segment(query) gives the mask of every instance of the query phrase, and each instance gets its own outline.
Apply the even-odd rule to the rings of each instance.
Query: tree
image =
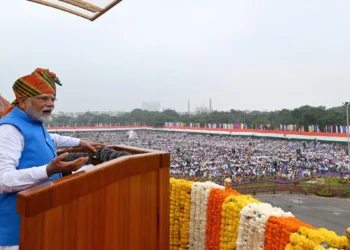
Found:
[[[116,123],[127,124],[136,122],[151,126],[162,126],[167,122],[182,122],[188,125],[190,123],[247,123],[250,128],[254,127],[258,124],[270,124],[276,128],[280,125],[296,124],[298,126],[302,125],[306,127],[310,125],[318,125],[321,130],[326,126],[333,125],[346,125],[346,115],[343,107],[336,107],[328,109],[322,106],[314,107],[306,105],[292,110],[284,109],[270,112],[252,111],[244,111],[232,109],[229,111],[214,111],[210,113],[201,112],[194,115],[184,114],[179,114],[174,110],[168,109],[161,112],[153,112],[139,109],[135,109],[130,112],[123,113],[118,115],[111,115],[107,113],[99,112],[86,112],[78,115],[65,113],[61,112],[54,116],[50,125],[57,125],[62,126],[72,124],[92,126],[101,123],[105,124]]]

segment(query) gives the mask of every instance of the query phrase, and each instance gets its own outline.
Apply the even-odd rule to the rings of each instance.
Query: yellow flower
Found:
[[[174,250],[187,249],[189,234],[189,221],[190,217],[191,195],[191,189],[193,182],[184,180],[180,180],[171,178],[170,181],[170,247]]]
[[[320,245],[319,245],[315,247],[314,250],[326,250],[326,248]]]
[[[326,243],[329,245],[329,249],[331,248],[344,249],[347,245],[347,240],[345,236],[339,236],[334,232],[328,230],[324,228],[314,229],[309,229],[301,226],[298,233],[291,234],[290,238],[290,242],[299,247],[300,246],[304,247],[304,249],[317,249],[315,248],[324,249],[321,245],[322,243]]]
[[[238,231],[240,219],[240,213],[244,206],[250,203],[258,203],[260,202],[250,196],[241,196],[229,195],[225,200],[222,206],[222,216],[221,227],[220,250],[230,250],[236,248],[236,243],[238,235]]]
[[[294,245],[290,243],[291,244],[288,244],[285,248],[285,250],[295,250],[295,249]]]

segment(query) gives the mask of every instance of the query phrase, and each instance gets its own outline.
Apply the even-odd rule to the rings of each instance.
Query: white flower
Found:
[[[188,248],[189,250],[193,250],[195,249],[194,244],[194,237],[195,231],[194,233],[195,225],[195,219],[196,209],[198,209],[196,202],[196,197],[198,192],[198,188],[200,183],[196,182],[194,184],[193,182],[191,193],[191,209],[190,213],[189,230],[189,239]]]
[[[224,189],[224,187],[216,184],[212,182],[196,182],[192,185],[191,200],[190,227],[189,232],[189,241],[188,250],[205,250],[206,242],[206,234],[207,212],[207,205],[209,197],[210,192],[212,188],[217,188]]]
[[[270,216],[285,217],[295,217],[290,213],[286,213],[280,208],[273,207],[269,204],[265,203],[248,203],[241,211],[240,216],[240,223],[237,241],[237,250],[252,249],[263,250],[264,246],[265,224]]]

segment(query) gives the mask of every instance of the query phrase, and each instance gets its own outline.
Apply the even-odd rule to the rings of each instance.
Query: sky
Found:
[[[154,0],[124,0],[114,8],[94,22],[54,9],[23,0],[0,0],[0,94],[11,101],[15,98],[11,87],[18,77],[29,74],[37,67],[47,68],[56,73],[64,86],[58,87],[56,111],[73,112],[98,111],[130,111],[136,108],[141,108],[142,102],[159,102],[164,109],[174,109],[179,112],[187,111],[189,99],[192,112],[197,106],[208,105],[211,97],[213,110],[278,110],[283,108],[292,109],[304,105],[333,107],[339,106],[345,101],[350,101],[350,0],[344,0],[203,0],[178,0],[174,1]],[[104,7],[108,0],[95,0],[91,2]]]

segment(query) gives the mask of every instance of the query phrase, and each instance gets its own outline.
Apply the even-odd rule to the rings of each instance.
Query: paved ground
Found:
[[[273,195],[267,194],[257,194],[255,197],[259,200],[270,204],[276,207],[281,207],[285,211],[290,211],[299,219],[316,227],[323,227],[336,232],[339,235],[344,235],[347,228],[350,227],[350,199],[326,198],[310,195],[303,195],[277,194]]]

